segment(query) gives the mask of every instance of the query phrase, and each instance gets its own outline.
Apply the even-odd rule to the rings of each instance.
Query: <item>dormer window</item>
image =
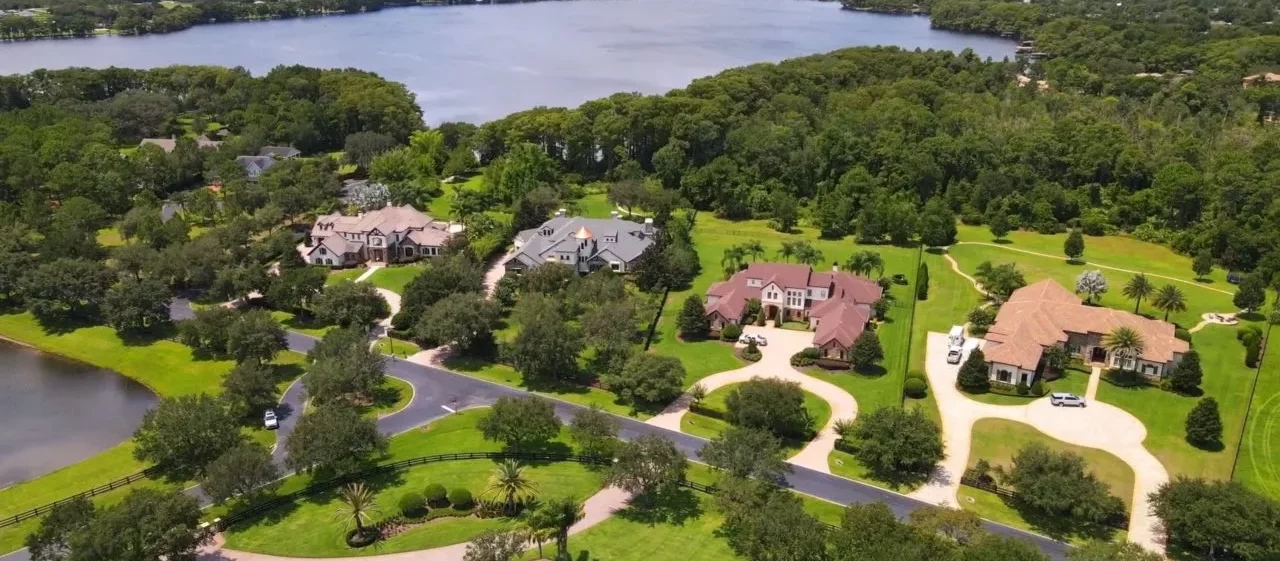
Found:
[[[542,228],[541,235],[547,236],[550,236],[554,234],[554,230],[551,227]]]
[[[604,240],[607,243],[616,243],[617,239],[616,240],[616,236],[606,236]]]

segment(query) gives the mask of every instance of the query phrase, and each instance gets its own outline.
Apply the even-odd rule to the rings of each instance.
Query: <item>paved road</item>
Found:
[[[407,408],[378,420],[379,427],[387,434],[397,434],[426,424],[450,413],[446,407],[454,410],[473,406],[486,405],[503,396],[524,396],[528,392],[469,377],[449,371],[388,357],[387,373],[410,382],[415,388],[414,398]],[[901,517],[928,503],[896,493],[851,480],[799,466],[792,466],[792,473],[787,476],[786,484],[794,490],[840,504],[872,502],[884,502]],[[631,418],[619,417],[621,424],[620,437],[629,440],[644,435],[655,434],[670,438],[690,459],[695,459],[707,440],[690,435],[653,426]],[[986,529],[997,534],[1031,541],[1056,561],[1065,559],[1069,546],[1045,537],[989,522]],[[302,384],[294,383],[282,399],[282,409],[298,412],[302,410]],[[316,338],[289,331],[287,338],[289,349],[301,353],[307,353],[317,342]],[[566,422],[585,407],[554,400],[557,415]],[[192,317],[189,302],[176,298],[171,307],[171,315],[176,320]],[[296,425],[297,413],[290,413],[281,420],[278,442],[282,442]],[[30,561],[25,549],[0,557],[0,561]],[[187,491],[203,499],[197,487]],[[276,459],[281,457],[283,446],[277,446]]]

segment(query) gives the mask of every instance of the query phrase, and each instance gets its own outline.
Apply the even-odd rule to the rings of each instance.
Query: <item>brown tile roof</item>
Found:
[[[1000,310],[986,337],[988,344],[983,350],[987,361],[1013,365],[1029,370],[1036,369],[1044,347],[1066,343],[1068,333],[1105,335],[1122,326],[1133,328],[1143,337],[1144,347],[1141,359],[1157,363],[1166,363],[1172,360],[1174,355],[1187,352],[1190,345],[1174,336],[1174,326],[1166,322],[1146,318],[1126,311],[1083,305],[1078,297],[1051,279],[1046,279],[1014,291]]]

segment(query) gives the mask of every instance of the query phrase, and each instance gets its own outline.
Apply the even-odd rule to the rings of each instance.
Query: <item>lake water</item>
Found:
[[[179,64],[208,64],[245,67],[257,75],[281,64],[362,68],[407,85],[417,96],[429,124],[451,119],[481,122],[539,105],[572,106],[622,90],[658,94],[727,68],[856,46],[893,45],[908,48],[959,50],[970,48],[985,58],[1013,57],[1013,42],[997,38],[932,30],[926,17],[878,15],[841,10],[837,3],[805,0],[580,0],[506,5],[394,8],[370,14],[200,26],[168,35],[30,41],[0,44],[0,74],[24,73],[40,68],[125,66],[143,68]]]
[[[116,373],[46,354],[0,340],[0,428],[0,488],[70,465],[113,447],[130,438],[144,414],[157,400],[154,394],[142,385]]]

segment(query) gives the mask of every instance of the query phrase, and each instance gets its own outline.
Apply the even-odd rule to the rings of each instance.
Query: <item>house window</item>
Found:
[[[414,254],[414,249],[411,247],[405,247],[404,250],[404,256],[409,257],[413,256]]]
[[[750,287],[759,287],[761,284],[761,280],[759,279],[748,279],[746,284]]]
[[[621,264],[616,262],[611,262],[610,265],[611,270],[615,272],[619,272],[621,269]]]
[[[553,234],[554,230],[551,228],[543,228],[541,232],[541,234],[545,236],[549,236]]]
[[[324,260],[326,265],[332,265],[334,264],[332,259],[328,258],[327,258]]]
[[[1012,373],[1006,370],[999,370],[997,373],[997,380],[1003,383],[1011,383],[1012,379]]]
[[[322,255],[326,255],[327,253],[326,249],[322,247],[318,249],[318,253]]]

